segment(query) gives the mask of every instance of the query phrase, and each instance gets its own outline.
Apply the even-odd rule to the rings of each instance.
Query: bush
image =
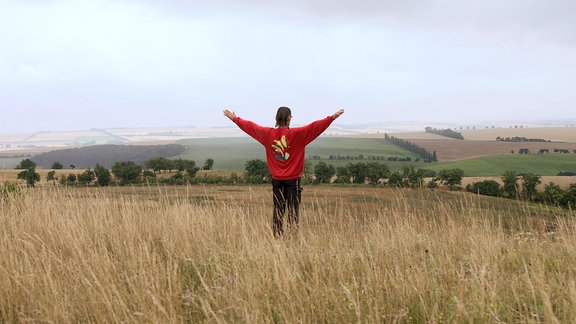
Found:
[[[139,165],[131,161],[123,161],[121,162],[117,162],[113,164],[112,170],[112,174],[117,178],[121,180],[120,184],[123,185],[127,184],[140,183],[142,171],[142,167]]]
[[[21,195],[21,191],[19,186],[17,184],[10,182],[6,181],[0,188],[0,197],[5,200],[8,199],[17,197]]]
[[[466,186],[466,190],[469,192],[477,193],[477,194],[489,196],[498,197],[502,195],[502,188],[498,182],[494,180],[483,180],[485,181],[477,182],[473,183]]]

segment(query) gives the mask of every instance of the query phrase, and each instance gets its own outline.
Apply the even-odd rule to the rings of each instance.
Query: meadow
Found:
[[[196,323],[200,322],[285,323],[301,322],[366,323],[392,322],[575,322],[576,316],[576,215],[571,211],[466,193],[437,190],[403,190],[357,186],[305,186],[300,232],[292,231],[282,239],[274,239],[271,229],[271,196],[269,186],[217,186],[70,188],[54,186],[32,189],[22,188],[20,194],[0,198],[0,322],[55,322],[62,323],[95,322]]]
[[[550,176],[556,175],[562,171],[567,171],[576,172],[576,154],[571,153],[569,154],[530,154],[528,155],[512,154],[493,156],[487,156],[464,160],[442,163],[431,165],[428,168],[432,170],[439,171],[443,169],[449,169],[458,168],[464,170],[467,177],[490,176],[501,176],[507,171],[514,171],[518,174],[530,174]]]
[[[367,137],[350,137],[322,136],[310,144],[306,150],[306,155],[312,164],[322,161],[337,167],[353,163],[374,161],[385,164],[392,171],[401,171],[404,167],[409,166],[437,171],[455,168],[463,169],[466,177],[491,176],[500,176],[507,171],[544,176],[555,176],[560,172],[570,171],[576,173],[576,153],[560,153],[536,154],[540,148],[547,148],[552,152],[557,147],[576,151],[576,143],[558,143],[554,142],[540,143],[522,143],[489,141],[473,139],[461,141],[421,132],[410,137],[410,133],[405,134],[406,139],[432,152],[436,151],[439,159],[439,163],[428,163],[413,153],[391,144],[383,139],[383,135]],[[247,137],[236,138],[196,139],[183,140],[176,142],[186,146],[185,152],[179,157],[194,160],[201,165],[208,157],[215,160],[215,169],[243,171],[246,161],[254,159],[265,159],[264,148],[252,139]],[[345,159],[329,160],[330,155],[336,155],[354,157],[363,156],[365,159]],[[410,158],[410,162],[388,161],[389,157]],[[516,154],[520,148],[529,148],[533,154]],[[383,160],[370,160],[369,157],[383,157]],[[319,156],[322,160],[313,160],[312,156]],[[561,131],[561,135],[568,136]],[[427,139],[420,139],[424,135]]]
[[[215,169],[226,170],[234,170],[243,171],[246,161],[254,159],[265,160],[265,152],[262,145],[249,137],[238,137],[236,138],[210,138],[181,140],[176,143],[186,146],[186,150],[178,157],[193,160],[200,164],[209,158],[215,159]],[[307,156],[314,164],[313,156],[320,156],[324,162],[337,166],[343,166],[349,163],[361,161],[352,159],[329,160],[329,155],[338,155],[354,157],[363,156],[367,159],[369,156],[380,157],[398,157],[402,158],[411,157],[411,165],[423,166],[428,165],[422,161],[414,162],[419,156],[386,142],[383,138],[363,138],[328,136],[322,136],[307,146],[306,151]],[[379,161],[386,164],[393,170],[400,170],[407,162]]]
[[[457,140],[421,131],[392,133],[393,136],[404,139],[424,148],[428,151],[437,153],[439,163],[427,163],[420,157],[385,141],[383,133],[350,135],[346,136],[323,135],[307,146],[306,155],[312,164],[322,161],[337,167],[346,166],[350,163],[377,161],[386,164],[391,171],[400,171],[407,166],[411,166],[438,171],[451,168],[461,168],[467,177],[488,176],[500,176],[506,171],[512,170],[522,173],[531,173],[543,176],[555,176],[560,172],[576,172],[576,153],[576,127],[542,127],[540,128],[504,128],[461,130],[466,140]],[[215,170],[243,172],[247,161],[255,159],[265,160],[264,148],[254,140],[245,135],[233,137],[193,138],[178,140],[174,142],[186,146],[185,151],[181,155],[171,158],[181,158],[195,161],[198,166],[202,166],[207,159],[213,159]],[[0,152],[0,169],[10,169],[15,167],[21,160],[50,149],[36,149],[4,151]],[[520,136],[530,138],[541,138],[552,142],[504,142],[495,140],[496,136],[505,137]],[[552,153],[556,149],[565,149],[572,153],[566,154]],[[517,154],[520,149],[529,149],[531,154],[523,155]],[[389,161],[393,158],[410,158],[410,161]],[[538,154],[539,149],[548,149],[551,154]],[[125,138],[131,138],[133,134],[126,130]],[[330,159],[331,155],[340,155],[341,159]],[[314,156],[322,158],[313,160]]]

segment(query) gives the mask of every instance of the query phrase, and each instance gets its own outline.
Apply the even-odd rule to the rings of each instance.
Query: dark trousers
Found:
[[[303,189],[301,186],[301,178],[295,178],[297,179],[283,180],[272,180],[274,208],[273,217],[273,232],[275,237],[279,237],[284,234],[283,221],[286,210],[288,211],[288,225],[293,227],[297,232],[299,224],[299,207],[301,199],[301,193]]]

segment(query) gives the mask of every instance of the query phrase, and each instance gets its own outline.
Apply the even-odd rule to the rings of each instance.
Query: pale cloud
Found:
[[[270,124],[275,106],[292,105],[302,123],[323,116],[340,107],[349,108],[343,122],[362,123],[394,120],[479,121],[499,118],[569,118],[576,98],[571,86],[576,81],[575,2],[558,0],[545,2],[533,0],[489,1],[422,0],[402,1],[355,1],[301,0],[274,2],[261,0],[233,1],[90,0],[0,1],[0,108],[9,117],[0,121],[0,131],[23,129],[27,131],[68,128],[195,125],[199,126],[228,125],[221,115],[222,108],[229,108],[260,123]],[[12,123],[23,112],[35,117],[28,124]]]

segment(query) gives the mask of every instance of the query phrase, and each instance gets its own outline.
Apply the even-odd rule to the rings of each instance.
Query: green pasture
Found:
[[[398,162],[383,160],[377,160],[377,162],[384,163],[392,170],[400,170],[403,166],[412,165],[418,167],[427,168],[429,164],[422,161],[414,162],[419,157],[408,151],[391,144],[382,139],[350,138],[324,136],[317,139],[306,148],[306,156],[314,164],[321,161],[337,166],[343,166],[349,163],[366,162],[373,162],[368,157],[393,157],[404,158],[409,157],[413,160],[409,162]],[[261,144],[248,137],[239,138],[222,138],[188,139],[176,142],[187,147],[185,151],[178,157],[193,160],[200,166],[209,158],[214,159],[214,169],[223,170],[244,170],[244,166],[247,161],[255,159],[265,160],[264,148]],[[337,160],[329,160],[330,155],[339,155],[346,158]],[[312,156],[320,156],[321,160],[312,160]],[[363,155],[363,160],[355,158]]]
[[[437,171],[444,169],[458,168],[464,170],[465,176],[500,176],[506,171],[514,171],[520,174],[533,174],[543,176],[554,176],[563,171],[569,171],[576,172],[576,154],[558,154],[513,154],[490,156],[445,163],[438,163],[430,166],[429,169]]]
[[[373,162],[367,157],[381,156],[385,159],[375,161],[386,164],[390,170],[395,171],[401,170],[405,166],[411,166],[439,171],[444,169],[459,168],[465,171],[465,176],[500,176],[506,171],[515,171],[520,174],[535,174],[543,176],[553,176],[562,171],[576,171],[576,154],[511,154],[483,157],[459,161],[442,163],[425,163],[421,157],[417,163],[418,156],[408,151],[391,144],[382,139],[374,138],[349,138],[324,136],[317,139],[307,147],[306,156],[313,164],[322,161],[337,167],[359,162]],[[243,171],[246,161],[254,159],[265,159],[264,150],[262,146],[254,140],[248,137],[222,138],[188,139],[177,142],[186,146],[185,152],[179,157],[194,160],[200,167],[208,157],[214,159],[214,169]],[[355,157],[362,155],[364,160],[355,159],[329,160],[329,155],[337,155]],[[413,160],[409,162],[388,161],[388,157],[409,157]],[[322,160],[310,160],[315,155],[320,156]]]
[[[391,171],[398,171],[407,166],[411,166],[438,171],[445,169],[459,168],[465,171],[465,176],[500,176],[506,171],[515,171],[520,174],[534,174],[544,176],[553,176],[563,171],[569,171],[576,172],[576,154],[563,154],[559,153],[541,154],[505,154],[444,163],[424,163],[423,159],[408,151],[386,142],[383,138],[349,138],[343,137],[321,136],[308,146],[306,152],[307,157],[313,164],[323,161],[336,167],[359,162],[377,162],[386,164]],[[207,159],[214,159],[214,169],[228,171],[244,171],[246,161],[257,159],[265,160],[264,148],[252,138],[246,136],[233,138],[212,138],[180,140],[176,143],[184,145],[186,149],[181,155],[176,157],[193,160],[198,166],[202,166]],[[18,154],[0,154],[0,169],[13,169],[24,157]],[[388,161],[389,157],[405,158],[410,157],[412,161]],[[345,157],[342,159],[329,159],[329,155]],[[313,156],[319,156],[321,160],[313,160]],[[381,159],[372,159],[377,156]]]

